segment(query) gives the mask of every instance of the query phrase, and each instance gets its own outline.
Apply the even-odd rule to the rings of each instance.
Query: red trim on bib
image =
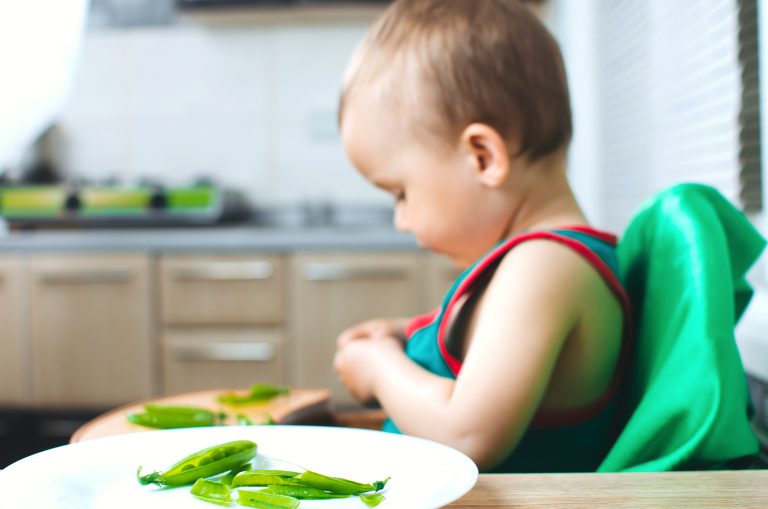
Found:
[[[565,227],[558,228],[555,230],[567,230],[574,231],[586,234],[590,236],[598,239],[604,242],[612,245],[616,245],[618,241],[617,236],[611,233],[595,229],[591,227],[585,226],[567,226]]]
[[[410,320],[405,326],[405,333],[406,339],[410,339],[412,335],[416,333],[417,331],[430,325],[436,320],[440,312],[440,308],[438,308],[426,314],[417,316]]]

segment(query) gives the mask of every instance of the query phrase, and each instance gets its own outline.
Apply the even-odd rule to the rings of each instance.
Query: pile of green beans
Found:
[[[223,412],[214,412],[205,408],[189,406],[167,405],[146,403],[143,412],[130,413],[126,415],[128,421],[141,426],[158,429],[168,429],[194,427],[223,425],[228,416]],[[242,395],[232,392],[220,394],[217,398],[219,403],[232,406],[243,405],[265,402],[277,396],[289,393],[291,388],[260,383],[256,383],[250,386],[249,393]],[[250,418],[238,412],[234,418],[239,425],[253,425],[254,423]],[[274,419],[268,414],[264,413],[263,424],[275,424]]]
[[[328,476],[308,470],[301,472],[282,470],[249,470],[257,451],[257,444],[247,440],[238,440],[203,449],[182,459],[163,472],[155,472],[142,476],[140,466],[137,472],[138,482],[143,485],[153,484],[164,487],[175,487],[193,484],[191,494],[201,500],[223,506],[233,505],[232,489],[237,489],[237,504],[258,509],[297,509],[301,500],[328,500],[357,496],[367,507],[375,507],[384,500],[384,495],[379,492],[385,488],[389,478],[371,483],[361,483],[347,479]],[[241,489],[245,487],[264,487],[257,491]]]

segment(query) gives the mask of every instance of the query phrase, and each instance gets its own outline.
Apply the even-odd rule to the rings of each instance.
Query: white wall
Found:
[[[78,54],[86,8],[87,0],[26,0],[22,2],[6,1],[0,3],[0,170],[17,165],[28,147],[59,113],[70,91],[72,73]]]
[[[598,146],[599,134],[597,94],[597,51],[595,34],[596,30],[596,0],[583,0],[576,2],[569,0],[552,0],[552,18],[550,27],[558,40],[564,57],[569,83],[573,116],[574,135],[570,149],[568,168],[570,181],[578,200],[589,220],[598,227],[602,226],[602,211],[600,205],[600,166]]]
[[[339,141],[336,126],[336,108],[342,74],[349,55],[365,30],[367,21],[281,22],[229,25],[190,22],[154,28],[98,30],[87,34],[73,99],[60,120],[71,145],[71,158],[67,165],[71,173],[99,180],[114,175],[128,182],[148,177],[169,183],[186,182],[203,175],[213,176],[218,182],[243,189],[259,204],[296,203],[308,200],[326,200],[345,203],[390,203],[387,197],[362,180],[346,160]]]

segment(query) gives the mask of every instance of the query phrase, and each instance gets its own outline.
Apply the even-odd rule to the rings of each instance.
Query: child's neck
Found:
[[[522,186],[512,201],[513,206],[506,237],[525,231],[539,230],[571,225],[586,225],[588,222],[577,202],[568,181],[566,171],[566,159],[564,155],[556,154],[543,158],[530,165],[521,172]]]

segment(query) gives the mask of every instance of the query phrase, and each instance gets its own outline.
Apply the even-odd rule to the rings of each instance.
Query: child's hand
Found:
[[[334,366],[341,380],[350,392],[360,403],[365,404],[376,399],[375,386],[378,369],[390,354],[404,356],[401,339],[388,335],[369,335],[366,341],[358,341],[351,339],[343,343],[339,340],[339,347],[334,359]]]
[[[337,339],[337,346],[340,349],[348,343],[357,339],[368,339],[378,336],[391,336],[398,339],[401,343],[405,343],[405,326],[408,320],[404,318],[383,318],[377,319],[369,320],[351,327],[342,332]]]

